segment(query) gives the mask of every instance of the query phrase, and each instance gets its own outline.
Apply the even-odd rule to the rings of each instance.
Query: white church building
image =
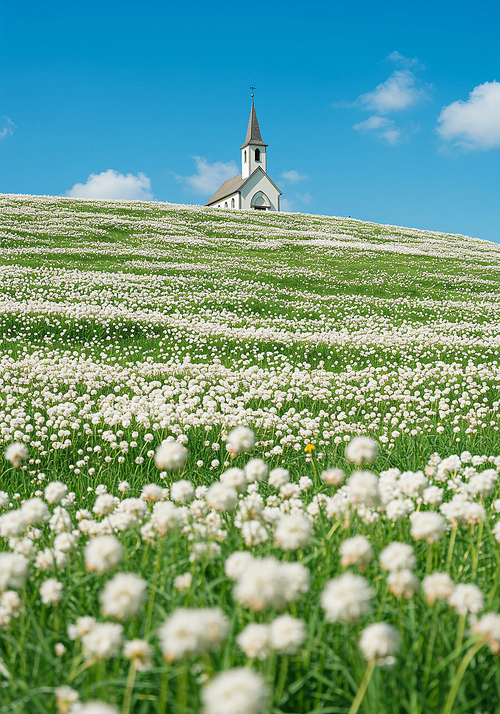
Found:
[[[252,93],[252,105],[245,142],[240,148],[242,170],[240,174],[225,181],[205,205],[224,209],[251,209],[267,211],[280,211],[280,197],[282,193],[267,174],[267,146],[262,139],[254,105],[254,97]]]

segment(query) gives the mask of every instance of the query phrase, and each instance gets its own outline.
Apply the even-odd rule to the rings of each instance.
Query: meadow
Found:
[[[1,195],[0,200],[0,701],[2,714],[426,714],[500,713],[500,358],[500,245],[466,237],[323,216],[218,210],[168,204]]]

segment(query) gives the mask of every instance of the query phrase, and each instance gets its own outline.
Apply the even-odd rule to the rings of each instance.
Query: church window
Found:
[[[235,206],[235,200],[233,197],[231,200],[231,207],[234,208]]]
[[[259,149],[257,148],[255,151],[255,159],[256,161],[260,161],[260,153],[261,153]]]
[[[247,161],[247,153],[245,149],[244,154],[244,163],[248,162]]]
[[[227,200],[224,204],[224,208],[228,208],[228,205]]]

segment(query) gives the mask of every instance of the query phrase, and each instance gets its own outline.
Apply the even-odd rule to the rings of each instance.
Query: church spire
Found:
[[[250,116],[245,141],[243,145],[239,149],[243,149],[250,144],[265,147],[267,146],[262,139],[254,105],[254,96],[253,91],[256,87],[251,86],[252,94],[252,103]]]

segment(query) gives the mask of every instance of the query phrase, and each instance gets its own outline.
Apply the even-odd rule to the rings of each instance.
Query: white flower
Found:
[[[79,705],[76,709],[72,708],[69,714],[119,714],[118,709],[113,706],[108,704],[101,701],[95,700]]]
[[[281,468],[275,468],[270,472],[269,476],[268,483],[275,488],[279,488],[289,482],[289,473],[287,469]]]
[[[183,479],[179,480],[179,481],[172,483],[170,491],[172,500],[176,502],[185,503],[193,499],[194,493],[194,489],[193,485],[190,481]]]
[[[441,539],[444,535],[446,526],[446,522],[443,516],[438,513],[431,511],[421,511],[412,513],[410,517],[411,523],[411,534],[414,539],[419,540],[425,540],[430,544],[435,543]]]
[[[498,479],[498,476],[495,470],[491,469],[476,474],[471,477],[467,485],[467,489],[472,496],[475,497],[479,496],[484,498],[490,496],[495,489],[496,483]]]
[[[103,516],[113,512],[115,508],[115,498],[113,495],[106,493],[98,496],[95,502],[93,509],[94,513],[99,516]]]
[[[209,488],[206,494],[206,500],[209,506],[218,512],[223,511],[233,512],[237,501],[237,493],[235,489],[221,482],[214,482]]]
[[[232,553],[225,561],[224,569],[227,576],[232,580],[236,580],[240,577],[244,570],[249,564],[253,560],[253,556],[247,551],[238,551]]]
[[[472,622],[471,629],[471,633],[474,635],[481,635],[490,648],[493,654],[498,654],[500,650],[500,615],[493,613],[487,613],[479,619]]]
[[[492,529],[492,533],[496,540],[496,541],[500,543],[500,520],[495,523],[495,524]]]
[[[351,439],[346,448],[346,458],[350,461],[358,465],[365,461],[370,463],[374,461],[377,456],[378,450],[378,445],[374,440],[366,436],[358,436]]]
[[[35,497],[24,502],[21,509],[25,518],[27,523],[31,525],[41,523],[45,521],[49,518],[50,514],[49,510],[45,502],[39,497]]]
[[[185,467],[187,460],[187,450],[179,443],[175,441],[170,441],[166,440],[161,443],[156,450],[155,459],[156,464],[159,469],[174,470],[181,470]]]
[[[242,536],[245,541],[245,545],[248,547],[266,542],[268,539],[268,533],[264,525],[258,520],[253,519],[244,522],[241,527]]]
[[[122,625],[114,623],[96,623],[90,631],[82,636],[82,643],[85,654],[87,658],[94,657],[98,660],[110,658],[118,654],[121,646],[123,629]]]
[[[373,559],[373,549],[368,539],[361,535],[357,535],[342,542],[339,549],[341,557],[341,563],[342,567],[347,567],[351,565],[357,565],[361,568],[366,568],[367,564]]]
[[[345,478],[345,473],[342,469],[338,468],[332,468],[322,472],[321,477],[322,480],[329,485],[340,486],[343,482]]]
[[[269,637],[271,648],[275,650],[278,654],[287,655],[291,655],[295,654],[306,639],[306,627],[304,621],[285,614],[275,619],[270,626],[270,633]]]
[[[360,648],[365,659],[369,662],[377,662],[382,660],[381,663],[388,664],[393,662],[383,661],[388,658],[392,658],[399,650],[401,639],[399,632],[392,626],[383,622],[379,622],[368,626],[362,630],[360,640]]]
[[[239,468],[233,467],[222,473],[220,477],[220,481],[226,485],[231,487],[235,489],[238,493],[243,493],[245,489],[247,484],[245,475],[243,470]]]
[[[262,676],[246,668],[234,668],[219,673],[202,689],[202,700],[204,707],[204,714],[260,714],[267,705],[269,693]]]
[[[4,552],[0,552],[0,592],[9,588],[15,589],[19,589],[23,587],[28,574],[28,559],[23,555],[18,553]]]
[[[133,573],[117,573],[106,585],[100,596],[103,616],[114,617],[120,621],[128,617],[134,617],[138,614],[144,599],[147,582]]]
[[[172,662],[185,655],[217,650],[228,631],[228,621],[219,608],[192,609],[178,608],[165,622],[160,628],[158,634],[165,661]]]
[[[10,461],[14,467],[19,467],[22,461],[28,457],[29,453],[27,448],[23,443],[15,442],[10,444],[6,449],[4,455],[6,460]]]
[[[289,585],[289,579],[276,558],[271,556],[264,558],[256,558],[251,560],[244,569],[237,582],[234,589],[234,598],[255,611],[259,611],[268,608],[282,609],[287,601],[287,589]]]
[[[63,584],[54,578],[49,578],[42,583],[40,587],[40,594],[43,604],[48,605],[58,605],[62,597]]]
[[[70,709],[72,705],[79,701],[79,697],[78,692],[66,685],[55,688],[56,699],[56,703],[58,708],[58,714],[68,714]]]
[[[244,473],[247,481],[250,483],[257,481],[264,481],[266,477],[268,472],[268,468],[264,461],[260,459],[257,458],[249,460],[244,469]]]
[[[403,569],[390,572],[387,581],[388,582],[390,591],[397,597],[404,597],[409,600],[418,590],[419,586],[419,580],[411,570]]]
[[[412,546],[397,541],[389,544],[380,554],[379,559],[380,565],[383,570],[393,571],[402,570],[412,570],[416,564],[416,560]]]
[[[486,519],[486,512],[484,506],[480,503],[475,502],[471,502],[468,507],[467,516],[467,524],[473,524],[481,522]]]
[[[131,660],[138,671],[146,671],[152,667],[153,648],[144,640],[138,639],[134,639],[125,642],[123,650],[125,658]]]
[[[85,616],[77,619],[76,623],[73,625],[68,625],[67,632],[68,630],[68,636],[71,640],[75,640],[80,637],[89,633],[93,629],[96,624],[95,618],[91,616]]]
[[[331,622],[353,622],[370,613],[371,609],[371,600],[373,596],[373,592],[366,579],[361,576],[347,572],[337,578],[329,581],[321,594],[321,603],[326,613],[327,619]]]
[[[452,525],[462,524],[466,522],[469,511],[470,503],[462,494],[456,494],[449,502],[441,504],[440,509],[441,512]]]
[[[96,571],[99,573],[104,573],[117,567],[123,556],[123,548],[119,540],[114,535],[104,535],[93,538],[89,541],[84,550],[86,567],[89,572]]]
[[[156,502],[162,500],[164,491],[163,487],[159,485],[154,483],[150,483],[143,486],[141,494],[141,498],[145,501],[152,502]]]
[[[56,504],[60,502],[66,495],[68,491],[68,487],[60,481],[55,481],[50,483],[45,487],[44,491],[45,499],[51,504]]]
[[[235,454],[243,453],[253,450],[255,443],[255,438],[252,430],[243,426],[239,426],[229,432],[227,438],[226,447],[229,452]]]
[[[171,531],[178,527],[183,518],[183,513],[181,509],[176,507],[172,502],[165,501],[156,503],[153,508],[153,513],[151,517],[151,521],[156,527],[159,535],[162,537]]]
[[[238,644],[248,658],[253,659],[255,658],[263,660],[269,655],[269,626],[264,624],[250,623],[244,629],[236,638]]]
[[[443,572],[435,572],[425,577],[422,582],[422,587],[428,603],[431,607],[435,602],[437,600],[447,600],[453,592],[455,586],[452,580],[448,574]]]
[[[423,492],[428,483],[428,480],[422,471],[413,472],[409,471],[401,474],[398,483],[400,491],[404,494],[412,498],[416,498],[422,495]]]
[[[448,599],[448,603],[452,608],[456,610],[459,615],[465,615],[469,612],[476,615],[484,609],[484,598],[483,594],[479,588],[472,584],[457,584]]]
[[[347,483],[348,489],[348,497],[349,503],[356,505],[361,504],[368,506],[377,506],[379,502],[378,477],[373,473],[369,471],[355,471],[350,477]]]
[[[309,520],[299,512],[294,514],[286,515],[282,516],[278,522],[274,535],[275,545],[287,551],[294,550],[305,547],[310,541],[311,537],[311,526]]]
[[[280,563],[280,571],[286,582],[285,598],[288,603],[292,602],[298,599],[300,595],[308,592],[310,584],[310,573],[308,568],[300,563],[288,562],[285,561]]]
[[[430,486],[423,491],[423,502],[431,506],[438,505],[442,502],[444,495],[444,491],[439,487],[435,485]]]
[[[0,518],[0,536],[6,538],[11,538],[22,534],[26,530],[27,524],[26,516],[22,509],[18,509],[9,511]]]
[[[192,580],[192,575],[190,572],[186,572],[177,576],[174,581],[174,585],[175,589],[181,592],[187,589],[191,586]]]

